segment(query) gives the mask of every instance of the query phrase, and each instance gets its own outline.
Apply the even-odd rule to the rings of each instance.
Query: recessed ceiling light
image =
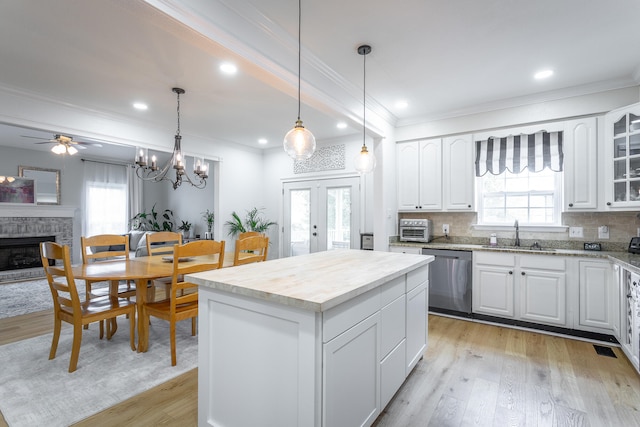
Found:
[[[536,73],[535,72],[534,78],[538,80],[547,78],[553,75],[553,71],[549,69],[545,70],[543,70]]]
[[[220,65],[220,70],[225,74],[229,75],[233,75],[237,73],[237,66],[231,63],[225,62]]]
[[[404,109],[408,107],[408,102],[404,100],[400,100],[395,103],[395,107],[399,109]]]
[[[147,104],[139,102],[136,102],[132,104],[135,109],[142,110],[147,110],[148,108]]]
[[[343,129],[347,128],[347,124],[344,122],[338,122],[337,124],[337,128],[342,129]]]
[[[260,138],[258,141],[258,143],[263,145],[268,143],[268,140],[264,138]]]

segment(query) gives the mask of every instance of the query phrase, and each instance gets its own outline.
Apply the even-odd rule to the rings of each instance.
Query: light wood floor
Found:
[[[614,348],[617,359],[597,355],[591,343],[431,315],[429,319],[429,346],[425,356],[375,423],[376,427],[449,426],[636,426],[640,425],[640,378],[619,348]],[[75,426],[197,426],[197,368],[168,382],[80,422]],[[0,345],[51,332],[52,314],[48,311],[0,320]],[[0,419],[0,426],[6,426],[4,419]]]

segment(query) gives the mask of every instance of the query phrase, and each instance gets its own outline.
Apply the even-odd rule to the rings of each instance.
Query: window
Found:
[[[498,175],[486,174],[482,177],[476,178],[478,199],[478,223],[482,225],[512,225],[517,219],[521,225],[560,225],[561,219],[561,200],[562,174],[547,169],[537,172],[530,172],[526,170],[516,175],[506,170]]]
[[[128,230],[128,195],[127,172],[126,167],[121,165],[115,165],[92,162],[88,167],[85,160],[84,220],[84,236],[90,236],[100,234],[125,234]]]

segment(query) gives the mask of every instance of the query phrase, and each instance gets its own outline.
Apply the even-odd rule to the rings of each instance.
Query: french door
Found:
[[[340,248],[359,248],[360,192],[358,177],[340,178],[303,181],[284,183],[283,187],[284,205],[283,210],[284,216],[283,256],[293,256]]]

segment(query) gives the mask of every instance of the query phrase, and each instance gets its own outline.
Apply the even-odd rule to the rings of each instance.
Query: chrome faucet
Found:
[[[519,227],[518,220],[515,220],[515,225],[514,223],[515,231],[515,239],[514,246],[519,247],[520,245],[519,231]]]

